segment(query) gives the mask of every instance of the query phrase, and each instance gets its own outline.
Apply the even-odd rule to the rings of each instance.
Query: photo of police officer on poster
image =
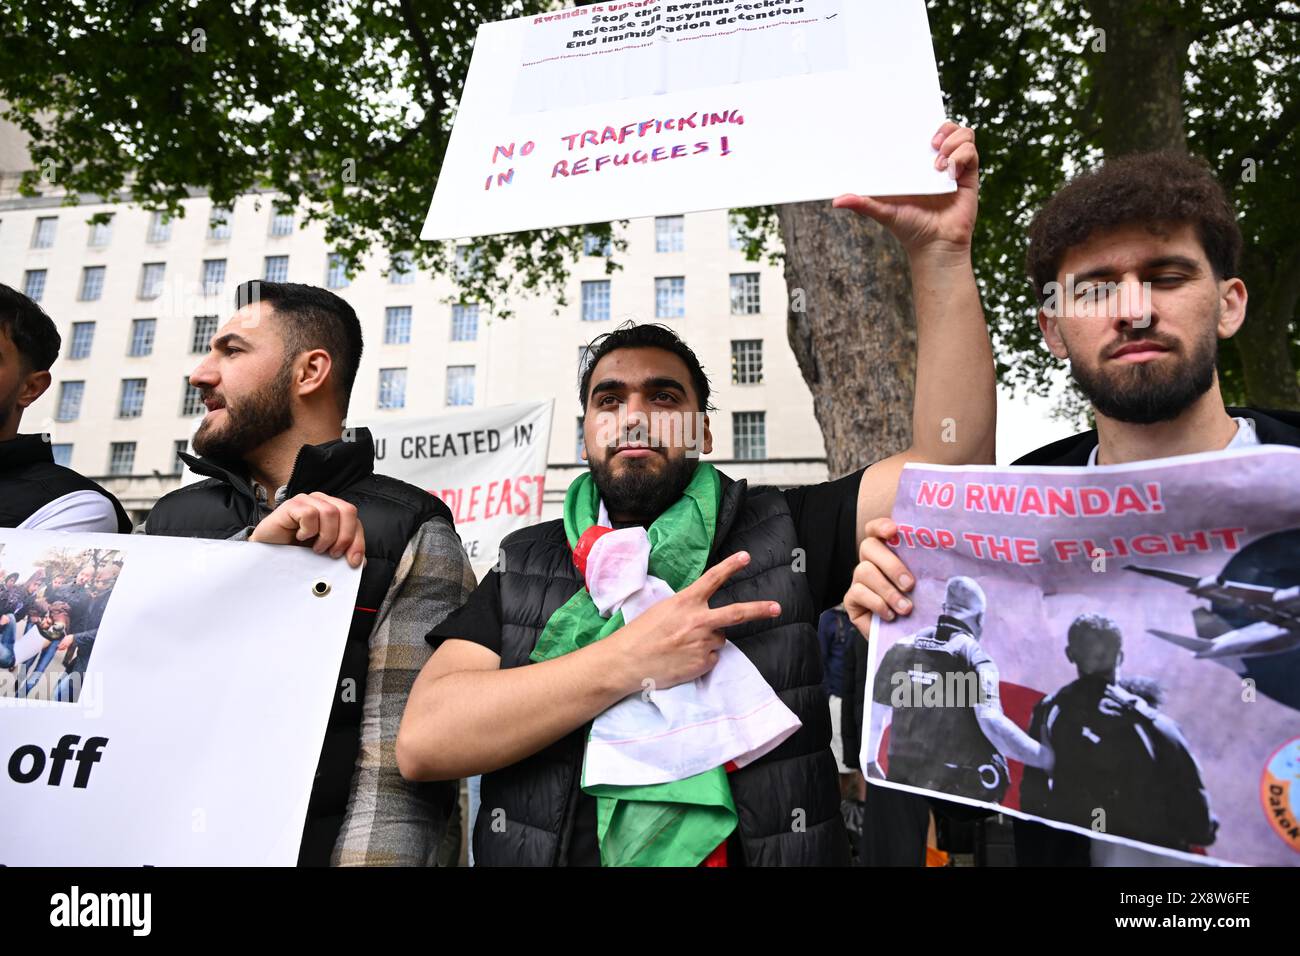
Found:
[[[942,795],[1186,861],[1279,865],[1300,864],[1300,504],[1292,492],[1300,451],[1269,446],[1111,467],[1034,469],[907,467],[899,484],[892,548],[916,577],[911,615],[873,623],[862,763],[872,784]]]

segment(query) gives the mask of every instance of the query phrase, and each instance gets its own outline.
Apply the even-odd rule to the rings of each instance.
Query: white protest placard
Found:
[[[551,400],[487,408],[446,415],[367,424],[375,442],[375,471],[414,484],[438,496],[450,509],[466,551],[479,577],[497,560],[498,543],[510,532],[537,522],[541,518],[553,404]]]
[[[0,864],[24,866],[294,865],[361,571],[302,547],[138,535],[76,534],[0,529],[0,566],[25,581],[42,571],[42,615],[18,611],[21,634],[36,630],[48,650],[0,673],[0,806],[5,809]]]
[[[480,26],[452,135],[422,234],[424,240],[443,240],[662,214],[823,199],[849,192],[876,195],[934,194],[955,190],[953,180],[934,168],[931,139],[945,118],[924,0],[633,0],[604,3]]]

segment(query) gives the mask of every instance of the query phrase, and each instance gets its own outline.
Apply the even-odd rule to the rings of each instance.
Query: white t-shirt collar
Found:
[[[1255,446],[1260,444],[1253,420],[1245,417],[1235,417],[1234,419],[1238,424],[1237,433],[1223,450]],[[1087,463],[1089,467],[1097,465],[1098,445],[1092,449]]]

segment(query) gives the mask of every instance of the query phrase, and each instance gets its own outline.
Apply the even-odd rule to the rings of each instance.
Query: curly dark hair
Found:
[[[1109,645],[1117,649],[1121,647],[1123,641],[1121,629],[1115,621],[1105,615],[1097,613],[1085,613],[1075,617],[1068,630],[1067,642],[1071,644],[1094,638],[1100,638]]]
[[[1088,240],[1095,232],[1140,223],[1153,228],[1193,224],[1216,278],[1236,277],[1243,239],[1231,202],[1205,160],[1172,150],[1121,156],[1073,179],[1041,208],[1030,225],[1026,268],[1041,304],[1047,297],[1046,287],[1057,278],[1059,267],[1067,252]]]

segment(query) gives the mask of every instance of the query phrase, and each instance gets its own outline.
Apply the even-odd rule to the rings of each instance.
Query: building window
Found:
[[[132,325],[130,345],[128,354],[133,357],[141,357],[151,355],[153,350],[157,320],[150,318],[132,320]]]
[[[610,319],[610,303],[611,293],[609,280],[583,281],[581,287],[581,321],[604,321]]]
[[[118,418],[133,418],[140,417],[142,413],[145,395],[146,379],[122,379],[118,408]]]
[[[188,453],[188,449],[189,441],[184,439],[174,441],[174,446],[171,470],[171,474],[181,474],[184,469],[184,464],[179,456],[183,453]]]
[[[61,383],[56,417],[57,421],[67,422],[76,420],[79,416],[85,385],[85,381],[66,381]]]
[[[575,457],[575,462],[579,462],[583,460],[583,451],[585,446],[584,423],[584,416],[578,416],[576,420]]]
[[[92,221],[90,225],[88,245],[95,248],[101,248],[107,246],[111,240],[113,225],[113,216],[109,215],[105,221]]]
[[[147,235],[147,243],[160,243],[167,242],[171,235],[171,219],[164,212],[156,211],[152,213]]]
[[[101,266],[84,267],[79,295],[79,301],[91,301],[98,300],[102,294],[105,271],[105,267]]]
[[[95,322],[91,321],[73,322],[72,327],[72,335],[69,353],[69,359],[83,359],[90,356],[92,347],[95,328]]]
[[[208,296],[219,296],[223,293],[227,266],[227,259],[203,260],[203,295]]]
[[[71,467],[71,462],[73,446],[71,443],[57,443],[51,445],[51,451],[53,455],[55,464],[65,467]]]
[[[210,342],[218,327],[218,316],[196,316],[193,321],[193,327],[191,341],[191,354],[200,354],[208,352],[210,348]]]
[[[110,449],[109,475],[129,475],[133,473],[136,447],[136,442],[112,442]]]
[[[733,412],[733,430],[734,460],[762,460],[766,458],[765,423],[765,412]]]
[[[732,340],[731,345],[732,384],[761,384],[763,380],[762,340]]]
[[[201,398],[201,389],[191,384],[188,376],[183,379],[183,397],[181,413],[182,417],[193,417],[206,411]]]
[[[146,300],[157,299],[162,293],[165,272],[165,263],[147,263],[142,266],[141,282],[139,292],[139,298]]]
[[[207,238],[211,240],[227,240],[231,238],[231,227],[232,209],[228,207],[213,207],[209,216]]]
[[[760,313],[760,278],[758,273],[746,273],[730,275],[730,289],[731,315],[754,315]]]
[[[402,251],[393,255],[388,274],[388,283],[396,285],[405,285],[414,283],[416,276],[413,253],[409,251]]]
[[[270,220],[269,233],[271,237],[281,237],[291,235],[294,228],[294,214],[292,209],[280,210],[273,207]]]
[[[24,294],[34,302],[41,301],[45,289],[47,270],[41,269],[37,270],[26,270],[24,278]]]
[[[733,212],[728,215],[728,245],[731,250],[743,251],[745,247],[743,235],[744,218],[738,214]]]
[[[655,296],[656,318],[662,319],[681,318],[685,316],[685,277],[661,277],[655,279]]]
[[[379,389],[378,408],[383,409],[399,409],[405,407],[405,393],[407,374],[407,368],[388,368],[379,370]]]
[[[408,305],[398,307],[388,307],[385,311],[384,344],[395,345],[408,344],[410,340],[412,309]]]
[[[451,406],[470,406],[474,404],[474,386],[475,366],[471,365],[463,366],[447,366],[447,386],[446,405]]]
[[[47,249],[52,247],[55,238],[57,226],[57,217],[40,217],[36,219],[31,245],[32,249]]]
[[[675,216],[657,217],[655,221],[655,247],[657,253],[684,252],[684,216]]]
[[[289,258],[286,254],[279,256],[267,256],[264,260],[264,281],[273,282],[286,282],[288,278],[288,270]]]
[[[610,237],[603,237],[589,232],[584,234],[583,245],[583,254],[587,256],[600,256],[607,257],[612,254],[612,241]]]
[[[477,337],[479,313],[479,307],[477,302],[465,305],[455,304],[452,308],[451,337],[453,341],[475,341]]]
[[[481,263],[481,254],[480,250],[467,244],[457,246],[455,253],[455,279],[462,280],[468,278],[477,271]]]
[[[334,289],[347,287],[350,283],[346,270],[346,261],[343,255],[338,253],[330,253],[327,257],[326,282],[327,288]]]

